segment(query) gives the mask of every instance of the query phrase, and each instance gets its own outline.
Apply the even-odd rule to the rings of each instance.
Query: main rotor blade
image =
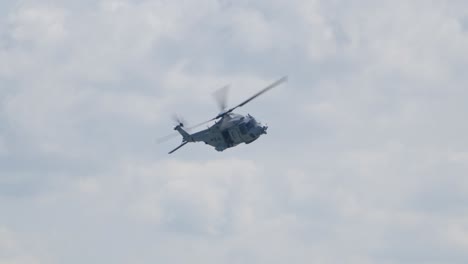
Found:
[[[188,128],[187,129],[187,130],[191,130],[198,127],[208,123],[216,119],[217,118],[213,118],[213,119],[208,120],[201,123],[195,125]]]
[[[172,133],[163,137],[159,137],[161,138],[156,139],[156,143],[159,144],[160,144],[169,140],[176,137],[181,134],[175,132],[173,133]]]
[[[217,103],[221,113],[222,112],[227,108],[227,97],[229,90],[229,85],[227,85],[217,90],[213,93],[213,95]]]
[[[286,76],[285,76],[281,78],[268,86],[255,94],[249,98],[238,105],[232,108],[225,112],[225,113],[229,113],[236,109],[236,108],[241,107],[248,103],[257,97],[268,91],[273,88],[287,81],[288,77]]]

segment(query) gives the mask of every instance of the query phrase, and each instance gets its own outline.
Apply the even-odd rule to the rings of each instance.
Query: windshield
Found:
[[[246,125],[247,130],[249,130],[255,126],[255,120],[251,119]]]
[[[250,119],[247,123],[241,123],[239,126],[240,132],[243,134],[247,134],[250,129],[254,127],[256,123],[254,119]]]

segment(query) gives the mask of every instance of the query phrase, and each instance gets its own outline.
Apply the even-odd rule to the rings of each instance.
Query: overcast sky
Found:
[[[0,264],[77,264],[218,263],[415,264],[468,264],[468,0],[291,0],[235,0],[81,0],[28,0],[20,1],[0,0]],[[201,143],[188,145],[172,155],[166,153],[180,143],[180,137],[159,145],[154,140],[173,131],[172,113],[181,114],[191,125],[213,117],[218,111],[211,92],[230,83],[229,106],[236,104],[285,74],[289,81],[238,110],[238,114],[251,114],[269,126],[268,134],[251,144],[219,152]]]

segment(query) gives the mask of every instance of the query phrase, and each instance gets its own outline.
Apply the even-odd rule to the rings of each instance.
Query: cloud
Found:
[[[58,8],[42,8],[29,9],[20,9],[19,12],[10,18],[10,23],[15,26],[12,29],[11,35],[14,40],[20,42],[35,42],[38,44],[52,44],[65,38],[65,31],[64,24],[65,16],[64,11]]]
[[[97,196],[110,190],[118,197],[120,192],[130,194],[129,201],[125,202],[130,213],[139,221],[156,225],[177,232],[212,235],[223,235],[236,227],[238,221],[244,222],[244,211],[252,207],[257,195],[248,194],[249,191],[262,192],[258,185],[259,169],[250,161],[232,159],[234,160],[216,160],[203,163],[183,162],[172,160],[151,164],[142,164],[138,162],[132,162],[124,163],[123,167],[118,169],[126,172],[121,176],[114,176],[88,181]],[[90,185],[88,183],[83,190],[83,182],[79,181],[80,190],[88,192]],[[245,193],[246,197],[242,197],[241,193]]]
[[[1,226],[0,231],[0,263],[5,264],[32,264],[41,263],[40,259],[36,256],[33,255],[28,252],[22,242],[19,241],[15,233]]]
[[[359,1],[289,1],[145,1],[105,0],[101,1],[24,1],[19,5],[0,3],[0,210],[0,263],[92,263],[96,262],[129,263],[285,263],[465,263],[468,258],[466,236],[467,166],[466,83],[467,48],[466,3],[462,1],[405,1]],[[210,93],[227,84],[232,86],[229,104],[234,105],[286,73],[290,81],[238,111],[254,115],[271,126],[268,134],[260,140],[219,153],[202,144],[190,144],[171,156],[165,155],[177,141],[155,146],[154,139],[171,132],[170,114],[177,112],[194,124],[218,113]]]

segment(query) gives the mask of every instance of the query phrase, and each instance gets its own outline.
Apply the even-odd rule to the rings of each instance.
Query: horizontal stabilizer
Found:
[[[189,142],[183,142],[183,143],[168,153],[168,154],[172,154],[174,152],[188,143]]]

